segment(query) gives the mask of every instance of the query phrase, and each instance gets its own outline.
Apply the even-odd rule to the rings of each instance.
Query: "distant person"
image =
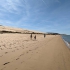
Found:
[[[30,36],[31,40],[32,38],[32,33]]]
[[[34,37],[35,41],[36,39],[36,34]]]
[[[44,34],[44,39],[46,36],[46,34]]]

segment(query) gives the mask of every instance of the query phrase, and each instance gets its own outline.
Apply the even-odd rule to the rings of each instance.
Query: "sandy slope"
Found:
[[[37,40],[33,40],[35,39],[31,40],[30,37],[30,35],[22,34],[0,34],[0,70],[70,70],[70,51],[66,46],[64,42],[62,40],[60,36],[47,35],[45,39],[43,36],[44,35],[37,35]]]
[[[42,32],[31,30],[24,29],[20,28],[17,28],[5,26],[0,26],[0,32],[3,31],[9,31],[14,32],[27,33],[34,33],[32,32],[37,33],[44,33]]]

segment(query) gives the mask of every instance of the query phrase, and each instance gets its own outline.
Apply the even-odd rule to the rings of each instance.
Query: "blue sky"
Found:
[[[38,31],[45,32],[55,32],[67,34],[70,34],[70,0],[0,0],[0,24],[5,26],[9,26],[21,28],[26,29]]]

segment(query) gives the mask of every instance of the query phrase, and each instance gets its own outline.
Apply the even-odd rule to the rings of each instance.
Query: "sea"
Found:
[[[69,49],[70,49],[70,35],[62,35],[61,34],[62,38],[66,44]]]

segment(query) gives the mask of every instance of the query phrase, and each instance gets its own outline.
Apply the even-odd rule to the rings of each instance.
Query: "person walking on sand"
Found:
[[[44,34],[44,39],[46,36],[46,34]]]
[[[36,39],[36,34],[34,37],[35,41]]]
[[[32,38],[32,33],[30,36],[31,40]]]

